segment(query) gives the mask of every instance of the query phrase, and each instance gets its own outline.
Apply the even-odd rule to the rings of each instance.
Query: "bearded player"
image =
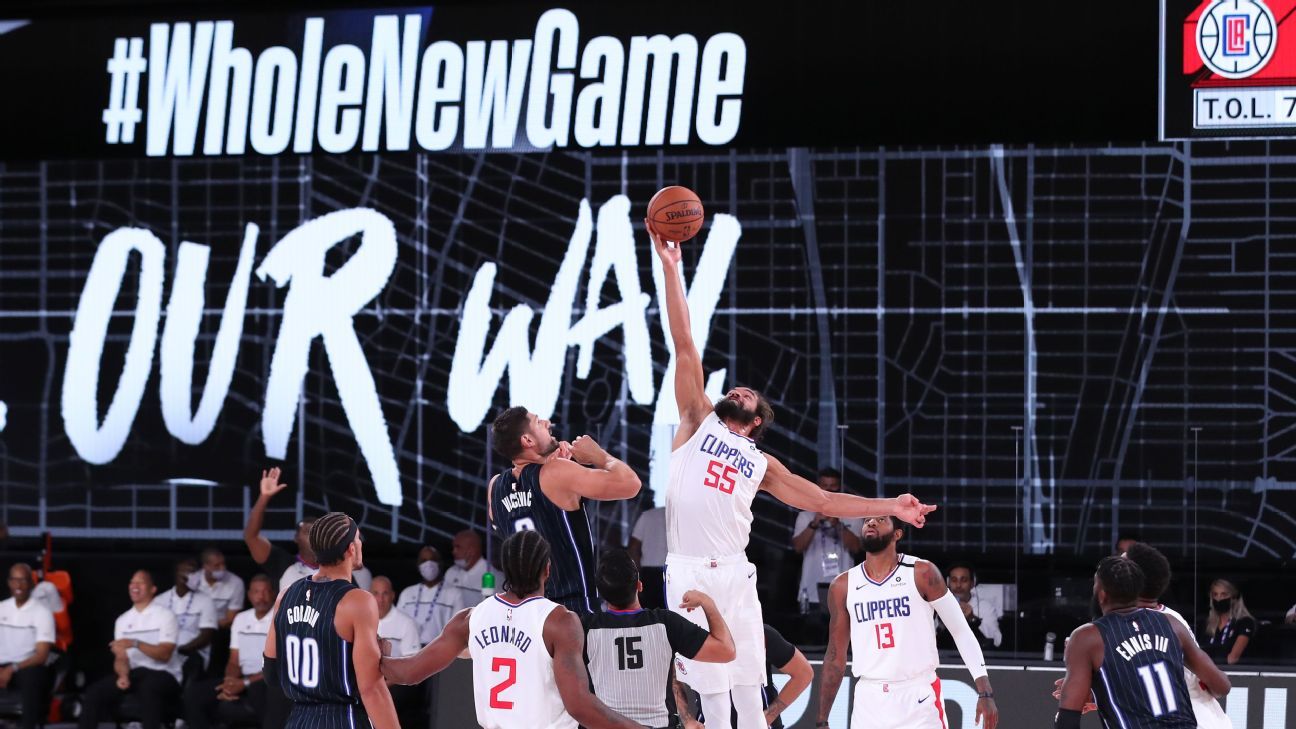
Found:
[[[667,604],[677,607],[686,591],[699,590],[713,597],[735,640],[737,657],[727,664],[705,664],[677,657],[677,677],[700,694],[705,716],[727,716],[736,708],[739,729],[765,729],[761,690],[766,672],[762,610],[756,592],[756,570],[745,557],[752,521],[751,503],[761,489],[791,507],[846,519],[878,514],[893,515],[920,526],[936,507],[923,504],[910,494],[892,499],[870,499],[823,491],[817,485],[791,473],[781,462],[757,449],[757,441],[773,420],[773,410],[761,394],[747,387],[734,387],[719,403],[712,403],[705,394],[701,358],[692,336],[687,301],[681,280],[679,247],[667,244],[645,219],[645,225],[663,265],[669,328],[676,356],[675,393],[681,421],[673,442],[666,502],[667,534]],[[681,612],[687,619],[707,628],[702,614]]]

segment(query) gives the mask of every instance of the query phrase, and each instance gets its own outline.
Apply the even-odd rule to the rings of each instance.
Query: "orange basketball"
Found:
[[[668,186],[657,192],[648,203],[648,217],[657,233],[667,241],[682,242],[692,239],[701,229],[704,221],[704,212],[703,207],[697,195],[689,189],[681,186]]]

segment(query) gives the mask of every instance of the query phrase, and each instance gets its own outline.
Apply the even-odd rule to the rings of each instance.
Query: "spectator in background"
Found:
[[[178,621],[177,651],[183,663],[183,676],[195,676],[205,672],[211,652],[211,645],[217,625],[216,612],[211,599],[206,595],[190,589],[190,576],[198,571],[197,561],[190,559],[183,559],[177,563],[175,573],[175,587],[157,596],[156,603],[172,612]]]
[[[1293,605],[1287,612],[1285,618],[1285,624],[1296,624],[1296,605]]]
[[[1119,556],[1124,554],[1132,545],[1140,541],[1139,537],[1135,534],[1131,532],[1120,532],[1116,542],[1114,554]]]
[[[167,708],[174,705],[179,696],[183,665],[176,649],[178,629],[177,616],[154,600],[157,590],[152,574],[140,569],[131,577],[129,591],[132,607],[116,619],[114,640],[109,644],[114,656],[113,673],[91,684],[82,696],[82,709],[78,722],[79,729],[96,729],[102,719],[108,719],[115,708],[127,693],[136,693],[139,697],[142,729],[160,729]]]
[[[1224,579],[1217,579],[1211,585],[1210,592],[1211,608],[1204,633],[1199,642],[1205,652],[1219,665],[1230,665],[1239,662],[1256,630],[1256,621],[1247,609],[1240,592],[1234,584]]]
[[[413,618],[419,629],[419,639],[422,644],[430,643],[438,634],[431,631],[432,619],[438,596],[444,585],[443,579],[441,557],[437,549],[429,545],[424,545],[419,551],[417,557],[417,570],[421,581],[402,590],[397,601],[398,609]]]
[[[1002,639],[999,622],[1003,614],[1002,606],[995,601],[984,599],[976,593],[976,574],[971,565],[964,563],[954,563],[949,567],[946,581],[950,592],[954,595],[965,618],[983,649],[1000,646]],[[937,617],[937,642],[939,648],[948,650],[956,648],[954,641],[948,630]]]
[[[440,590],[429,629],[433,636],[439,635],[443,628],[456,613],[465,608],[475,606],[483,599],[482,588],[482,579],[489,566],[482,557],[482,545],[481,536],[472,530],[464,530],[455,535],[452,545],[454,563],[446,573],[444,589]]]
[[[242,610],[244,602],[245,586],[241,578],[227,570],[225,557],[219,549],[209,547],[203,550],[200,555],[202,570],[191,575],[190,588],[208,597],[211,601],[216,612],[218,628],[222,630],[229,628],[238,613]]]
[[[11,597],[0,603],[0,668],[0,690],[19,693],[21,697],[21,725],[23,729],[34,729],[48,713],[48,698],[51,676],[46,664],[55,640],[55,624],[53,612],[32,597],[33,575],[30,566],[21,563],[11,566],[7,581]]]
[[[296,556],[271,543],[261,533],[266,510],[272,498],[285,489],[288,485],[279,483],[280,469],[276,467],[263,472],[259,485],[260,494],[251,511],[244,532],[244,539],[255,562],[264,567],[271,579],[277,582],[277,591],[281,592],[299,579],[313,575],[318,569],[318,563],[309,542],[309,534],[316,518],[309,516],[298,523],[294,539],[297,549]]]
[[[651,608],[665,608],[664,585],[664,571],[666,555],[665,507],[653,507],[641,512],[634,525],[628,545],[628,553],[639,568],[641,581],[646,585],[640,597],[641,604]]]
[[[229,657],[223,678],[191,682],[184,693],[185,719],[189,729],[209,729],[214,720],[229,725],[261,724],[268,729],[277,726],[261,719],[270,717],[267,704],[267,688],[262,672],[264,643],[272,620],[275,595],[270,578],[258,573],[249,584],[247,596],[253,607],[237,614],[232,623]]]
[[[410,656],[418,652],[421,647],[419,628],[413,618],[394,606],[396,595],[390,580],[382,575],[373,578],[370,592],[374,595],[379,610],[378,637],[389,644],[384,647],[384,654],[398,658]],[[425,715],[421,716],[420,696],[421,692],[420,686],[390,685],[389,690],[402,727],[413,727],[427,723]]]
[[[804,510],[797,517],[793,531],[792,545],[803,557],[802,569],[799,590],[813,607],[819,607],[819,584],[827,585],[839,574],[855,564],[852,555],[859,551],[861,544],[859,534],[863,524],[863,519],[850,519],[844,520]],[[831,468],[821,469],[818,475],[818,485],[824,491],[836,493],[842,490],[840,472]]]

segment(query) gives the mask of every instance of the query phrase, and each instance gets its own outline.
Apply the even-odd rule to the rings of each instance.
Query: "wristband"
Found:
[[[138,650],[140,642],[139,639],[134,639],[134,643],[133,648]]]
[[[818,728],[819,727],[829,727],[831,724],[827,721],[819,721],[814,725]]]
[[[977,695],[979,699],[994,699],[994,692],[986,692],[980,693],[980,691]]]

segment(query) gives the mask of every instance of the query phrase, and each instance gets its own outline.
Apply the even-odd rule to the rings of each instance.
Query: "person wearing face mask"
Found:
[[[179,561],[176,566],[174,587],[156,597],[157,604],[171,611],[178,621],[178,638],[176,651],[182,658],[184,665],[183,675],[189,677],[201,674],[206,670],[211,653],[211,645],[217,625],[217,617],[212,601],[205,595],[190,589],[190,576],[199,571],[196,561],[190,558]]]
[[[242,609],[244,604],[245,586],[243,579],[228,571],[223,553],[218,549],[209,547],[203,550],[200,555],[202,569],[190,575],[190,588],[210,598],[216,611],[218,628],[222,630],[229,629],[235,618]]]
[[[482,578],[488,568],[487,562],[483,559],[481,535],[471,530],[464,530],[456,534],[452,543],[453,565],[446,571],[444,588],[438,592],[429,630],[434,637],[440,634],[445,625],[461,610],[477,605],[482,599]]]
[[[1247,609],[1239,590],[1234,584],[1224,579],[1217,579],[1211,585],[1209,595],[1211,603],[1211,609],[1204,633],[1198,639],[1204,651],[1219,665],[1231,665],[1239,662],[1256,630],[1256,621]]]
[[[439,553],[433,546],[425,545],[419,551],[417,557],[417,568],[421,581],[402,590],[397,601],[397,607],[406,614],[413,618],[419,630],[420,644],[428,644],[438,635],[433,630],[433,615],[439,594],[443,587],[441,558]]]

